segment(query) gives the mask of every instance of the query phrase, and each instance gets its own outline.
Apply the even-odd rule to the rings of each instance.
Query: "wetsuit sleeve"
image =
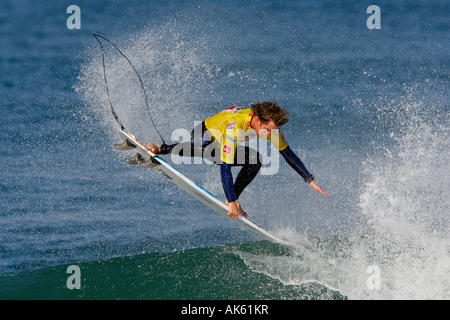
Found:
[[[231,169],[232,166],[229,164],[223,163],[220,165],[221,173],[222,183],[226,197],[228,201],[229,202],[233,202],[237,200],[235,194],[233,184],[233,179]]]
[[[305,181],[305,182],[309,183],[314,180],[314,176],[308,172],[308,171],[305,166],[302,162],[290,148],[288,145],[286,148],[280,151],[280,152],[284,158],[288,163],[296,172],[300,174]]]

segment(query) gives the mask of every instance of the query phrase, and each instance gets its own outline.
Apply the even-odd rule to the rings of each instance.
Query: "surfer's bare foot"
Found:
[[[153,143],[149,142],[147,144],[147,149],[156,154],[159,154],[161,151],[161,146],[154,145]]]

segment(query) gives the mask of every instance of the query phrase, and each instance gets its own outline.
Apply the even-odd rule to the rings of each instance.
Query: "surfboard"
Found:
[[[283,243],[283,241],[271,233],[256,224],[244,216],[240,215],[235,219],[231,218],[227,213],[228,209],[227,205],[212,194],[194,182],[163,159],[149,150],[132,135],[127,133],[123,130],[119,130],[119,136],[123,139],[123,143],[114,145],[115,148],[122,151],[132,151],[136,153],[134,157],[124,159],[128,164],[139,165],[145,168],[153,168],[161,173],[161,174],[174,183],[181,189],[218,213],[249,231],[267,240],[279,243]]]

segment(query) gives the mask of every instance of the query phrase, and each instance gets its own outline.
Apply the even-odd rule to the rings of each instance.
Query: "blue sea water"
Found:
[[[22,1],[3,0],[0,4],[0,106],[1,110],[0,249],[0,298],[181,299],[450,299],[449,138],[449,3],[445,1],[252,1],[75,1]],[[290,122],[282,129],[289,143],[331,198],[311,191],[303,181],[281,158],[277,171],[257,177],[243,193],[240,202],[258,224],[289,241],[287,246],[278,246],[259,239],[197,202],[155,171],[127,165],[112,144],[120,142],[106,96],[100,48],[92,33],[99,33],[117,44],[138,70],[150,101],[150,112],[159,131],[167,141],[178,140],[177,134],[225,107],[275,99],[290,112]],[[142,141],[161,142],[150,121],[139,82],[129,65],[112,47],[105,44],[107,78],[112,102],[125,127]],[[224,199],[217,166],[180,164],[177,168],[218,197]],[[70,290],[65,287],[67,265],[79,265],[83,278],[81,290]],[[377,4],[381,11],[381,29],[367,29],[367,6]],[[68,5],[77,4],[81,11],[81,29],[67,29]]]

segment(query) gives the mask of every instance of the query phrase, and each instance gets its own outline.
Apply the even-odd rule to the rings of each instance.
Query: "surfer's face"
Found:
[[[255,130],[258,137],[263,136],[270,136],[271,134],[271,130],[275,130],[278,129],[278,128],[273,121],[274,120],[271,120],[267,123],[262,123],[258,117],[255,117],[252,125]]]

